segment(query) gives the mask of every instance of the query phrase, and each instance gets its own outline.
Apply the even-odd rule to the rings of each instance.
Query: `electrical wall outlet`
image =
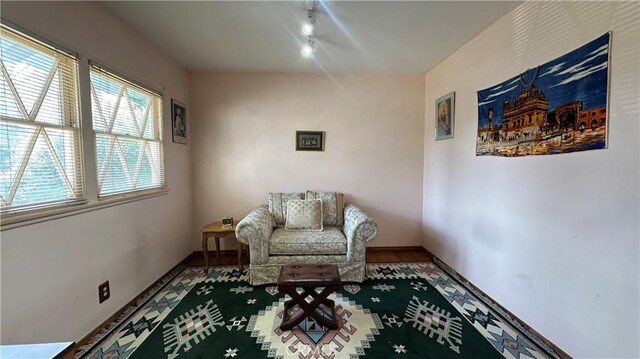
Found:
[[[110,298],[110,290],[109,281],[105,281],[105,282],[99,285],[98,288],[98,293],[99,303],[103,303],[105,301]]]

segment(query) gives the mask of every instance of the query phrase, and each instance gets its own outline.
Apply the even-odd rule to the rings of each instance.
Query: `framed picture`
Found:
[[[320,131],[296,131],[296,151],[324,151],[324,132]]]
[[[452,92],[436,100],[436,111],[435,115],[436,121],[435,138],[436,140],[449,139],[454,137],[454,125],[455,103],[455,92]]]
[[[172,138],[174,143],[187,144],[187,127],[186,129],[187,122],[186,113],[186,109],[185,105],[178,101],[173,98],[171,102],[172,114]]]

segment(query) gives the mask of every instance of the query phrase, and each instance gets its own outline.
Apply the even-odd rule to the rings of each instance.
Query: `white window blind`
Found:
[[[91,65],[91,86],[93,129],[95,133],[98,187],[100,196],[118,194],[154,188],[164,187],[164,174],[161,120],[162,116],[162,97],[154,92],[132,83],[96,65]]]
[[[0,30],[0,192],[1,210],[2,214],[75,202],[84,201],[84,186],[78,91],[78,66],[76,57],[29,37],[2,23]]]

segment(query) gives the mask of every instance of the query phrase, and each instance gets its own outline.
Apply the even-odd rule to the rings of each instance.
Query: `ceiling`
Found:
[[[245,72],[410,73],[424,73],[428,71],[516,6],[520,2],[492,1],[423,1],[411,2],[389,1],[315,1],[314,11],[316,48],[311,59],[304,58],[299,51],[306,38],[301,34],[301,25],[306,17],[306,6],[304,0],[294,1],[216,1],[202,2],[172,1],[102,1],[104,6],[190,71]]]

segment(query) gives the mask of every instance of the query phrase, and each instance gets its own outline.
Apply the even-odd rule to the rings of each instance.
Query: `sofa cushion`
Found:
[[[269,240],[269,255],[344,255],[347,251],[347,241],[340,228],[334,227],[328,227],[320,232],[298,232],[286,231],[282,228],[275,229]]]
[[[342,193],[334,192],[312,191],[307,190],[305,197],[307,199],[318,199],[322,200],[323,212],[323,224],[327,226],[335,226],[342,227],[344,223],[344,197]]]
[[[322,201],[318,199],[313,199],[303,200],[294,199],[287,201],[287,212],[285,226],[285,231],[322,231],[323,227],[322,218]]]
[[[304,193],[269,193],[269,211],[274,215],[274,219],[277,225],[285,225],[287,206],[286,204],[288,200],[293,199],[304,199],[305,195]]]

